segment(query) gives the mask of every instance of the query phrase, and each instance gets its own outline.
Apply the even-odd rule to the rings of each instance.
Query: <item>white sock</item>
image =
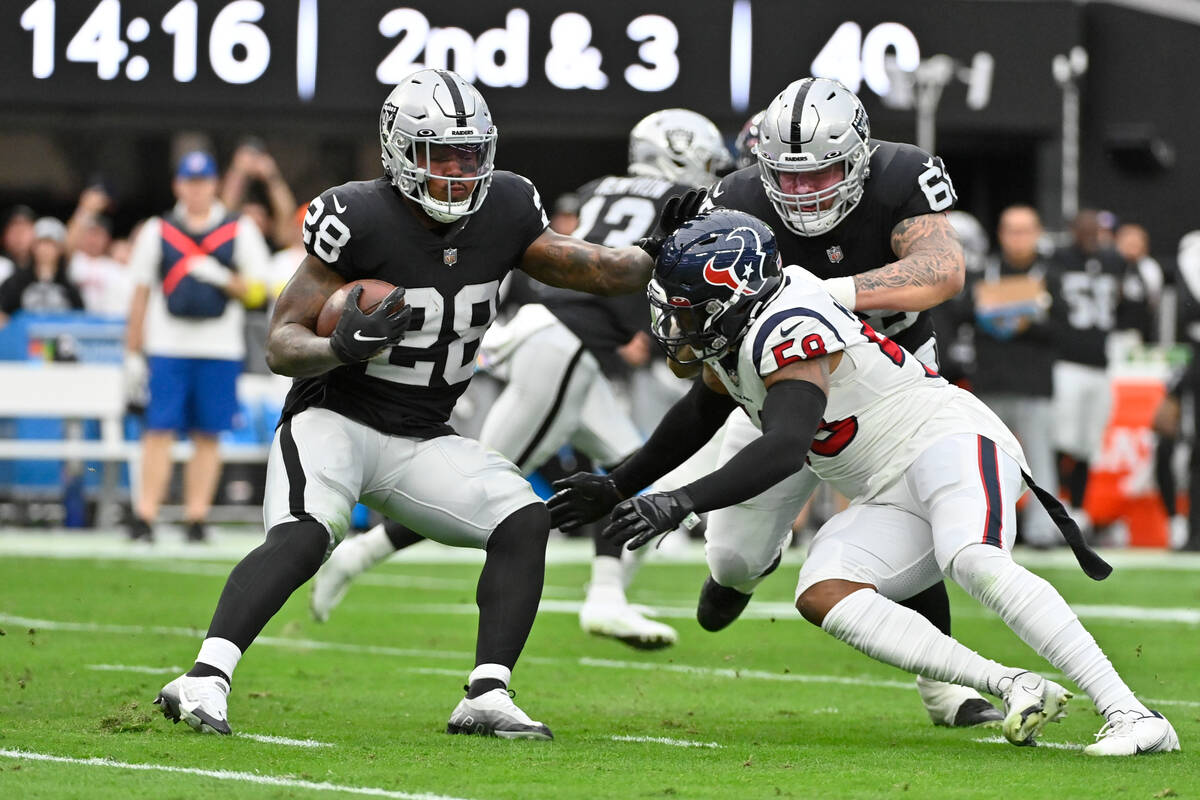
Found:
[[[972,544],[958,553],[950,565],[949,575],[982,604],[996,612],[1015,633],[1039,654],[1060,670],[1092,699],[1098,711],[1105,716],[1124,711],[1149,712],[1120,677],[1094,639],[1082,625],[1072,610],[1051,584],[1014,562],[1008,552],[990,545]]]
[[[980,691],[1000,696],[1011,678],[1025,670],[1007,667],[983,657],[941,632],[923,616],[892,601],[870,589],[861,589],[842,599],[826,615],[821,627],[828,633],[877,660],[932,679],[971,686]]]
[[[334,550],[329,559],[348,579],[359,575],[390,557],[396,550],[386,533],[383,525],[379,524],[364,533],[346,539]]]
[[[595,602],[607,604],[624,605],[626,601],[624,590],[624,569],[621,558],[610,556],[595,556],[592,562],[591,579],[588,586],[586,602]]]
[[[485,663],[476,666],[469,675],[467,683],[469,685],[477,680],[486,679],[493,679],[501,681],[506,688],[509,684],[511,679],[511,670],[503,665],[492,663]]]
[[[645,559],[651,549],[648,545],[633,551],[630,551],[623,548],[620,559],[622,567],[622,589],[627,591]]]
[[[232,681],[234,670],[242,655],[242,651],[232,642],[226,639],[217,637],[205,638],[195,660],[200,663],[206,664],[220,670]]]

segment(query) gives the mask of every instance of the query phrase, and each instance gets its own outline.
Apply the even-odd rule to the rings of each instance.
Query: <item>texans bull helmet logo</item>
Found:
[[[725,240],[729,242],[737,241],[739,249],[731,259],[726,258],[734,251],[730,250],[716,254],[705,263],[702,274],[705,281],[711,285],[727,287],[737,294],[749,295],[754,293],[749,284],[751,278],[762,271],[767,254],[764,250],[758,232],[749,227],[742,226],[733,229],[725,235]],[[752,249],[752,256],[757,256],[757,262],[748,259],[744,264],[741,258]],[[716,266],[717,258],[730,261],[729,266]],[[734,272],[741,264],[742,274],[738,275]]]

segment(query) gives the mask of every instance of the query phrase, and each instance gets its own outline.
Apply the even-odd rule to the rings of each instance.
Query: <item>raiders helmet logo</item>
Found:
[[[828,248],[826,251],[827,256],[830,262],[835,264],[841,262],[844,257],[843,251],[839,245],[835,245]]]
[[[390,103],[385,103],[381,110],[380,119],[380,127],[381,135],[386,136],[390,135],[395,120],[398,113],[398,107]]]
[[[446,266],[451,267],[455,265],[458,259],[457,248],[445,248],[443,254],[443,261]]]
[[[691,147],[694,136],[692,131],[681,129],[673,129],[665,131],[665,135],[668,146],[673,153],[679,154],[683,154]]]

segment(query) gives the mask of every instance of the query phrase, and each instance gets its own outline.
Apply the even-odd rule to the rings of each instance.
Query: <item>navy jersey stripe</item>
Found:
[[[774,330],[782,321],[797,316],[814,318],[830,329],[835,337],[845,346],[846,344],[834,326],[822,315],[814,310],[803,308],[795,308],[778,312],[768,318],[760,329],[755,339],[753,349],[753,356],[756,367],[760,363],[766,340]]]
[[[1002,548],[1003,504],[999,480],[999,469],[997,449],[994,442],[980,435],[979,440],[979,467],[986,500],[987,510],[984,535],[981,542]]]
[[[312,521],[315,519],[304,509],[304,494],[306,486],[306,477],[299,456],[297,447],[291,429],[291,418],[281,424],[279,433],[281,452],[289,485],[289,510],[291,515],[298,520]]]
[[[437,70],[438,74],[446,83],[452,98],[457,118],[457,127],[465,127],[467,123],[465,106],[462,95],[456,83],[451,75],[447,72],[442,70]]]

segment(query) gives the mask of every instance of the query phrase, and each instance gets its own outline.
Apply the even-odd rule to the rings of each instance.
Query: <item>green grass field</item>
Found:
[[[667,613],[682,635],[677,648],[646,654],[580,633],[575,612],[588,569],[578,546],[555,549],[542,610],[513,682],[519,705],[554,729],[555,742],[517,742],[446,736],[444,726],[472,663],[475,623],[473,599],[478,563],[393,560],[355,586],[329,623],[319,626],[307,617],[307,586],[294,596],[239,665],[229,702],[234,737],[202,736],[165,720],[151,703],[161,685],[190,664],[233,558],[193,549],[191,558],[43,557],[4,547],[8,534],[0,536],[0,798],[307,798],[345,796],[489,798],[882,798],[1140,798],[1200,796],[1200,620],[1200,560],[1165,555],[1123,566],[1105,583],[1092,583],[1063,558],[1034,559],[1035,569],[1060,587],[1135,690],[1174,722],[1184,753],[1102,761],[1079,753],[1102,723],[1085,698],[1075,699],[1066,722],[1048,727],[1038,748],[1014,748],[992,731],[938,729],[929,723],[908,675],[870,660],[801,621],[789,604],[796,571],[793,557],[761,588],[746,617],[719,635],[704,633],[689,615],[706,570],[698,559],[646,564],[630,597]],[[1054,673],[992,615],[953,588],[956,634],[963,642],[998,660]],[[447,552],[429,546],[425,559]]]

